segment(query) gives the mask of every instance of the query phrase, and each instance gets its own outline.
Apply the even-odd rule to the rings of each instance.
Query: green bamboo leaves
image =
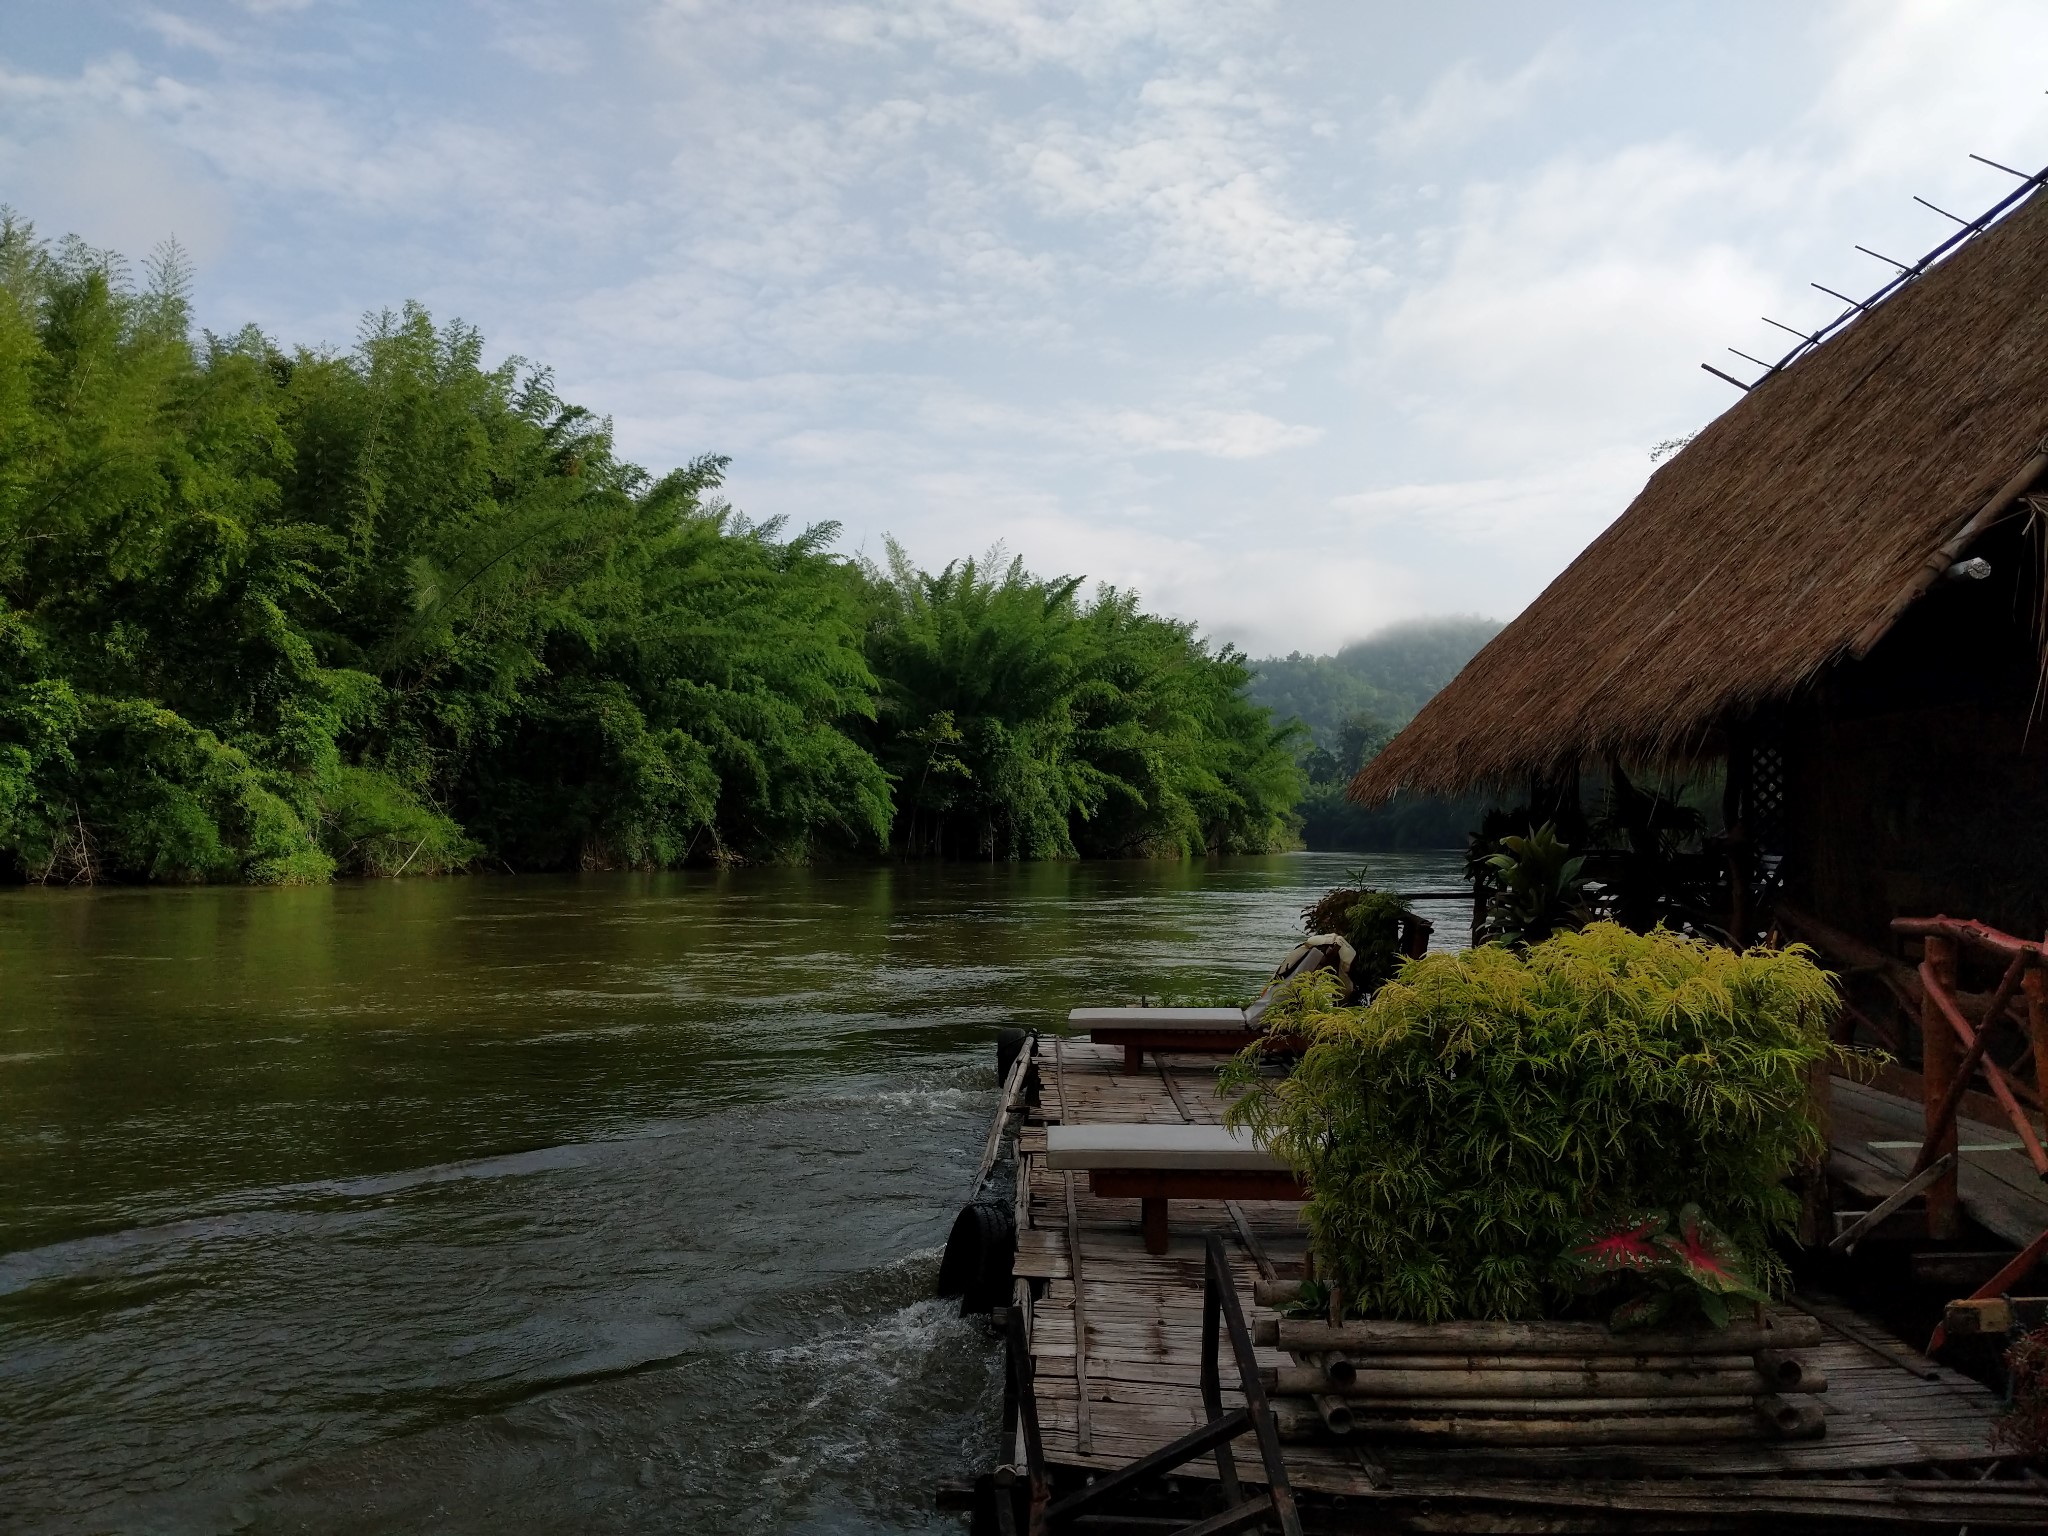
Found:
[[[1336,1009],[1311,985],[1286,1000],[1285,1031],[1312,1042],[1291,1077],[1265,1077],[1246,1061],[1233,1079],[1250,1090],[1230,1110],[1306,1175],[1313,1197],[1306,1210],[1318,1254],[1335,1268],[1350,1305],[1364,1315],[1422,1319],[1550,1316],[1575,1304],[1583,1280],[1568,1254],[1589,1225],[1691,1206],[1733,1243],[1729,1261],[1768,1287],[1783,1274],[1769,1241],[1796,1217],[1797,1201],[1781,1182],[1798,1163],[1821,1152],[1821,1134],[1808,1113],[1808,1071],[1831,1054],[1826,1025],[1839,1004],[1830,978],[1801,947],[1738,953],[1657,929],[1644,935],[1602,922],[1516,951],[1496,945],[1411,961],[1361,1009]]]
[[[726,461],[708,455],[658,478],[617,456],[609,421],[559,397],[547,371],[512,358],[492,363],[474,327],[437,324],[416,305],[370,317],[350,350],[285,349],[258,332],[193,336],[180,257],[168,250],[138,290],[113,254],[45,240],[0,208],[0,878],[306,881],[463,868],[589,869],[901,854],[989,859],[1246,851],[1287,843],[1300,782],[1286,734],[1244,696],[1250,669],[1182,624],[1140,611],[1135,595],[966,562],[929,576],[899,558],[885,571],[832,554],[837,525],[751,524],[718,495]]]

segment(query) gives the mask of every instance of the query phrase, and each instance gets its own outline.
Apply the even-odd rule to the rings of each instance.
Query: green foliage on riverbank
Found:
[[[545,370],[485,359],[481,337],[412,308],[371,318],[352,351],[286,350],[256,331],[193,337],[183,268],[173,252],[132,284],[117,259],[0,217],[0,867],[27,879],[304,880],[478,866],[543,869],[902,853],[997,858],[1258,849],[1284,841],[1299,781],[1287,735],[1246,699],[1243,659],[1137,607],[1136,597],[964,562],[931,577],[899,559],[882,571],[831,554],[836,526],[753,525],[717,497],[723,461],[710,456],[658,478],[616,457],[608,422],[556,396]]]
[[[1250,697],[1271,709],[1275,719],[1298,721],[1304,732],[1296,741],[1307,786],[1297,809],[1303,843],[1312,850],[1373,851],[1460,847],[1488,804],[1484,796],[1447,799],[1406,797],[1386,806],[1365,808],[1345,797],[1346,784],[1502,626],[1492,620],[1455,618],[1398,625],[1328,656],[1290,655],[1259,660]]]

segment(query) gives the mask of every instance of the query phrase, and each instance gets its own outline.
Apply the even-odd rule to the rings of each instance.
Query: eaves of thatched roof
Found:
[[[1721,722],[1792,693],[1842,658],[1866,653],[1948,563],[2040,474],[2048,422],[2048,196],[2034,196],[1818,346],[1762,381],[1655,473],[1635,501],[1351,782],[1351,798],[1373,804],[1402,791],[1443,794],[1514,782],[1608,755],[1655,760],[1698,749]]]

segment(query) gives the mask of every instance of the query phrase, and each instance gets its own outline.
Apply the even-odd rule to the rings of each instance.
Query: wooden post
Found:
[[[1127,1076],[1139,1075],[1142,1071],[1144,1051],[1141,1045],[1126,1042],[1124,1049],[1124,1060],[1123,1073]]]
[[[2025,995],[2027,1027],[2032,1049],[2034,1067],[2044,1106],[2048,1106],[2048,972],[2037,966],[2030,966],[2022,978],[2021,984]]]
[[[1729,939],[1738,951],[1748,947],[1748,931],[1746,802],[1749,772],[1749,741],[1746,734],[1731,726],[1728,735],[1722,811],[1727,864],[1730,884]]]
[[[1144,1245],[1148,1253],[1161,1256],[1166,1253],[1169,1245],[1168,1211],[1169,1203],[1165,1197],[1141,1196],[1141,1223]]]
[[[1958,1051],[1957,1040],[1930,989],[1921,1004],[1922,1068],[1925,1126],[1931,1138],[1929,1149],[1936,1158],[1954,1151],[1959,1143],[1953,1116],[1937,1137],[1941,1106],[1956,1074]],[[1959,1202],[1955,1164],[1926,1189],[1927,1236],[1933,1240],[1951,1240],[1960,1233]],[[1953,939],[1931,934],[1924,939],[1927,971],[1933,982],[1953,996],[1958,979],[1957,946]]]

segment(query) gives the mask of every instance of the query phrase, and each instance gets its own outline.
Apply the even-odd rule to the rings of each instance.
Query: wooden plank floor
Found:
[[[1105,1470],[1121,1466],[1202,1423],[1199,1381],[1203,1233],[1232,1226],[1222,1203],[1173,1202],[1169,1252],[1153,1257],[1142,1248],[1136,1200],[1100,1200],[1089,1194],[1085,1174],[1073,1178],[1088,1337],[1084,1366],[1088,1447],[1082,1450],[1066,1176],[1044,1168],[1044,1130],[1029,1126],[1020,1137],[1017,1274],[1047,1283],[1030,1312],[1038,1407],[1047,1457],[1055,1464]],[[1629,1447],[1629,1475],[1642,1478],[1811,1478],[1936,1464],[1950,1469],[1994,1461],[1987,1435],[1998,1405],[1982,1385],[1895,1346],[1918,1365],[1919,1375],[1855,1338],[1879,1335],[1878,1325],[1837,1309],[1815,1306],[1830,1334],[1817,1354],[1831,1386],[1818,1400],[1829,1418],[1826,1436],[1816,1442]],[[1165,1056],[1179,1102],[1149,1056],[1142,1075],[1125,1077],[1120,1051],[1071,1040],[1040,1045],[1040,1121],[1168,1123],[1221,1120],[1213,1056]],[[1615,1449],[1554,1448],[1520,1454],[1377,1446],[1363,1448],[1290,1444],[1287,1462],[1298,1491],[1370,1496],[1375,1461],[1399,1488],[1471,1495],[1493,1481],[1557,1478],[1616,1465]],[[1296,1205],[1245,1201],[1250,1224],[1282,1273],[1300,1273],[1307,1243]],[[1839,1122],[1860,1133],[1865,1121],[1879,1127],[1862,1140],[1901,1139],[1889,1108],[1844,1093]],[[1233,1258],[1248,1317],[1265,1315],[1248,1305],[1255,1265],[1234,1241]],[[1240,1467],[1257,1467],[1257,1451],[1248,1436],[1239,1444]],[[1213,1475],[1212,1461],[1189,1463],[1183,1476]],[[1260,1351],[1262,1365],[1290,1363],[1276,1351]]]
[[[1836,1077],[1832,1082],[1830,1172],[1841,1182],[1875,1201],[1898,1189],[1911,1168],[1924,1132],[1923,1106],[1871,1086]],[[2023,1151],[1965,1152],[1958,1174],[1958,1194],[1965,1211],[1984,1228],[2020,1248],[2048,1228],[2048,1192]],[[1958,1117],[1958,1141],[1965,1146],[2000,1146],[2015,1141],[2012,1126]],[[1909,1146],[1872,1145],[1902,1142]]]

